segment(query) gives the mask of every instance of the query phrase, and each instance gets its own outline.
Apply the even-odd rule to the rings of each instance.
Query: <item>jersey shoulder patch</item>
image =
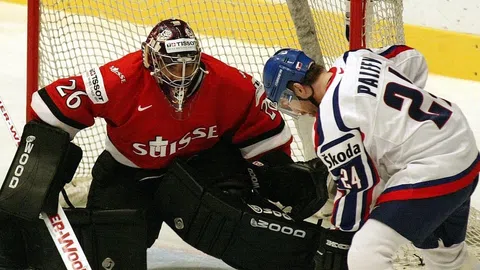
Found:
[[[103,104],[109,101],[107,95],[103,77],[99,68],[100,67],[95,67],[85,72],[81,75],[85,85],[85,90],[88,96],[94,104]]]
[[[350,133],[349,133],[331,142],[321,146],[320,151],[320,157],[330,170],[340,167],[349,162],[357,157],[361,156],[363,149],[361,140],[356,136]]]

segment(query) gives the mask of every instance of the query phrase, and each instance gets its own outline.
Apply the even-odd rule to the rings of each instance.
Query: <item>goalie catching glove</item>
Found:
[[[57,214],[59,194],[66,183],[70,182],[81,159],[82,155],[82,149],[70,142],[69,134],[62,130],[37,121],[30,121],[25,125],[22,136],[21,141],[6,177],[0,190],[0,210],[9,214],[28,220],[33,220],[38,219],[40,213],[45,212],[50,215]]]
[[[302,220],[315,214],[328,200],[328,194],[326,182],[329,172],[319,158],[306,162],[294,162],[288,155],[281,151],[271,151],[262,156],[259,161],[251,163],[243,159],[239,149],[224,139],[223,139],[212,148],[190,158],[190,164],[199,164],[196,168],[200,174],[204,175],[203,180],[207,186],[226,181],[226,179],[241,179],[235,183],[245,185],[256,190],[263,197],[275,202],[279,202],[285,206],[291,206],[292,210],[289,214],[294,220]]]
[[[311,216],[317,212],[328,200],[327,179],[329,172],[321,160],[317,158],[306,162],[298,162],[294,163],[290,157],[281,151],[274,151],[266,154],[258,162],[254,162],[252,168],[256,173],[259,183],[253,186],[258,191],[264,196],[273,201],[279,202],[283,205],[292,207],[290,215],[296,220],[302,220]]]
[[[314,256],[320,242],[320,226],[302,221],[295,221],[266,199],[254,191],[242,157],[232,154],[227,145],[221,143],[213,148],[188,159],[175,159],[169,167],[169,170],[161,182],[155,197],[156,212],[181,238],[194,247],[208,254],[221,259],[233,267],[241,269],[314,269]]]

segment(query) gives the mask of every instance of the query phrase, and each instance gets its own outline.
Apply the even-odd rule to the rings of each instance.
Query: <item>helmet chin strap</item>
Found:
[[[297,96],[298,100],[306,101],[310,101],[311,103],[317,107],[319,106],[319,103],[315,100],[313,96],[314,94],[313,87],[311,85],[307,85],[312,89],[312,92],[310,96],[306,98],[302,98]]]

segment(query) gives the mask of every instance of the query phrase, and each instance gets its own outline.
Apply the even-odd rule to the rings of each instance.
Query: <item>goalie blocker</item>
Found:
[[[25,125],[22,136],[21,141],[6,177],[0,190],[0,210],[14,216],[31,221],[39,218],[39,213],[43,211],[49,214],[56,214],[58,205],[58,197],[60,192],[66,183],[70,182],[82,157],[82,149],[70,142],[69,134],[62,130],[37,121],[30,121]]]
[[[175,159],[161,183],[155,196],[157,210],[167,224],[185,241],[194,247],[206,253],[222,260],[235,268],[251,270],[256,269],[314,269],[314,262],[313,258],[320,241],[319,226],[303,221],[295,221],[281,210],[252,190],[250,180],[242,175],[231,175],[227,177],[221,172],[215,176],[202,175],[198,170],[205,170],[204,166],[193,167],[186,161],[179,159]]]

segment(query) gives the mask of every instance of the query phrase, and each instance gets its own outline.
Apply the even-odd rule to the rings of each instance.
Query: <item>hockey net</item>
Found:
[[[401,0],[250,0],[243,1],[227,0],[197,0],[183,1],[161,0],[81,0],[58,1],[48,0],[29,0],[28,42],[27,105],[33,92],[58,78],[79,74],[88,69],[118,58],[130,52],[138,50],[151,29],[158,21],[173,17],[180,18],[188,22],[199,37],[203,51],[260,79],[264,63],[277,49],[284,47],[301,48],[318,62],[323,62],[327,67],[347,49],[367,46],[376,47],[404,42],[402,13],[403,9]],[[101,119],[97,119],[95,125],[79,133],[74,141],[83,148],[84,156],[74,179],[67,189],[71,199],[78,205],[84,204],[90,180],[91,167],[104,147],[105,125]],[[284,116],[294,136],[293,148],[294,160],[307,160],[314,157],[311,136],[312,119],[308,117],[294,119]],[[398,269],[421,268],[421,258],[410,245],[401,251],[396,259]],[[472,209],[468,239],[469,244],[475,247],[480,243],[476,210]],[[345,37],[346,3],[350,4],[351,35],[349,43]],[[27,108],[27,116],[31,115]]]

